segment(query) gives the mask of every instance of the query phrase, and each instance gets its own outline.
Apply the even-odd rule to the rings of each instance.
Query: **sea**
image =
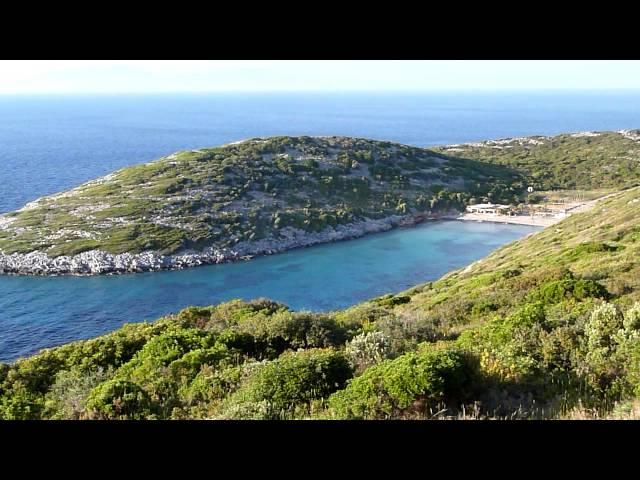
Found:
[[[0,96],[0,213],[11,211],[43,195],[55,193],[129,165],[146,162],[179,150],[213,146],[254,137],[277,135],[346,135],[393,141],[421,147],[521,136],[640,128],[640,91],[505,91],[499,92],[361,93],[261,93],[118,95],[62,95]],[[201,267],[190,270],[106,277],[61,277],[51,278],[0,276],[0,361],[9,362],[44,348],[109,332],[128,322],[151,320],[191,305],[206,305],[234,298],[270,297],[297,309],[329,311],[435,279],[446,272],[469,264],[504,244],[538,230],[534,227],[451,221],[439,221],[372,235],[359,239],[301,249],[239,263]]]

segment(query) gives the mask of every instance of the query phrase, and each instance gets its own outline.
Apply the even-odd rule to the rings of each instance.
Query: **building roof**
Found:
[[[510,206],[506,205],[499,204],[485,203],[480,203],[482,204],[476,204],[470,205],[467,207],[471,208],[480,209],[486,209],[507,208]]]

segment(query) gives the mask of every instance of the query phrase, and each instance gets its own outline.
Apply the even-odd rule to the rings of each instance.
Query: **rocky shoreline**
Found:
[[[280,232],[281,238],[268,238],[250,242],[239,242],[232,249],[210,247],[200,251],[187,251],[172,255],[163,255],[153,251],[148,251],[137,254],[111,254],[97,249],[70,256],[49,257],[46,253],[38,251],[22,254],[15,253],[10,255],[0,252],[0,274],[53,276],[64,275],[72,275],[79,276],[136,273],[165,270],[176,270],[211,264],[224,263],[248,259],[258,255],[268,255],[298,248],[361,237],[367,234],[390,230],[395,227],[415,225],[426,220],[447,219],[455,219],[460,215],[456,210],[432,214],[422,213],[410,215],[396,215],[377,220],[367,219],[335,227],[330,227],[320,232],[309,232],[291,227],[283,228]]]

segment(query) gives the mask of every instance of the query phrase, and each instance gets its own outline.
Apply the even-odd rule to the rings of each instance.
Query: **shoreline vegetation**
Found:
[[[544,137],[524,137],[423,149],[393,143],[346,137],[275,137],[250,139],[213,148],[179,152],[149,163],[126,168],[73,189],[33,201],[21,209],[0,216],[0,274],[47,275],[97,275],[179,269],[239,260],[317,244],[361,237],[367,234],[438,218],[545,226],[556,224],[562,218],[525,213],[544,198],[526,193],[528,188],[554,192],[626,187],[640,183],[637,165],[640,148],[640,131],[625,130],[618,132],[592,132]],[[516,215],[462,213],[466,206],[478,202],[505,203]],[[574,202],[574,207],[589,208],[594,199]]]

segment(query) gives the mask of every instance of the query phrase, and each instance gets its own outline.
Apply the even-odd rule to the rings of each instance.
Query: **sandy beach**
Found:
[[[558,217],[526,216],[512,216],[496,214],[465,213],[456,218],[459,220],[485,222],[490,222],[508,224],[515,224],[537,226],[546,227],[557,223],[563,219]]]
[[[457,217],[458,220],[471,221],[490,222],[508,224],[515,224],[546,227],[555,224],[573,214],[586,211],[593,207],[599,201],[618,194],[615,192],[596,199],[582,202],[567,203],[562,206],[566,213],[565,215],[554,216],[526,215],[516,215],[512,216],[499,214],[471,213],[466,212]]]

